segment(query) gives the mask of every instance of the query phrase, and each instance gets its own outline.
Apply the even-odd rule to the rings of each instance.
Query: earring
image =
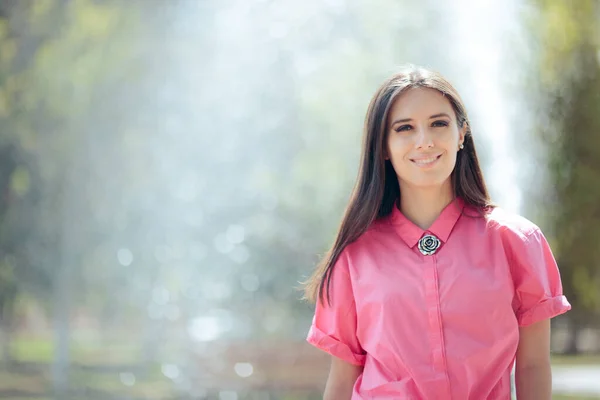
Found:
[[[459,149],[464,149],[464,145],[461,143],[459,147]]]

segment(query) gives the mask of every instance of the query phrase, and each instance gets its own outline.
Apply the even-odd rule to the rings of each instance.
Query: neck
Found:
[[[401,189],[400,206],[400,210],[406,218],[424,230],[429,229],[441,213],[445,207],[449,205],[453,200],[453,196],[450,184],[432,188],[415,188],[413,187]]]

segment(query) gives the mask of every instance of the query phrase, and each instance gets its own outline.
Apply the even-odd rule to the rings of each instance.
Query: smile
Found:
[[[441,153],[440,155],[424,158],[415,159],[411,159],[411,161],[420,167],[428,167],[433,165],[441,156]]]

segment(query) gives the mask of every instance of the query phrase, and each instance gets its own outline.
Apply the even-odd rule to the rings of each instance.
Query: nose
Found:
[[[419,149],[422,148],[429,148],[434,147],[432,134],[430,133],[428,129],[420,128],[418,128],[418,129],[415,136],[415,148]]]

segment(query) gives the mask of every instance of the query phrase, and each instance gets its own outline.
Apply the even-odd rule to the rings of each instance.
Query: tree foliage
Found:
[[[571,2],[538,1],[534,26],[537,46],[540,50],[537,67],[538,101],[543,109],[537,122],[538,136],[547,151],[548,179],[549,184],[546,199],[542,204],[553,239],[553,245],[561,270],[565,292],[574,307],[568,315],[574,329],[600,323],[600,227],[597,222],[600,217],[600,105],[600,34],[599,26],[600,4],[597,0],[586,0],[575,3]],[[571,343],[571,351],[575,351],[575,343]]]

